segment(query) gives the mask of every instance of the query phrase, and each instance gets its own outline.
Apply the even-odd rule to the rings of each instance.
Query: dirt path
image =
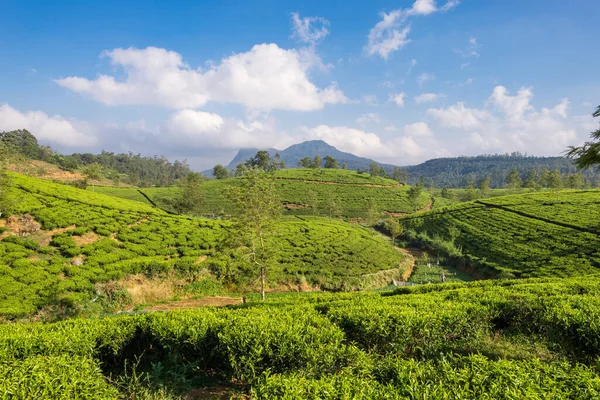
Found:
[[[411,276],[415,266],[417,258],[422,257],[426,253],[424,250],[417,248],[406,248],[394,247],[397,251],[403,254],[407,257],[405,261],[401,264],[406,266],[406,267],[402,276],[402,281],[407,281]]]
[[[201,299],[174,301],[162,304],[158,304],[144,308],[144,310],[151,311],[166,311],[190,309],[211,306],[221,306],[242,304],[242,300],[239,298],[216,296],[209,296]]]

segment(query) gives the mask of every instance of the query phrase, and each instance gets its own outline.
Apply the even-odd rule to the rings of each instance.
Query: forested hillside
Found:
[[[146,187],[155,185],[160,186],[166,186],[171,185],[191,172],[186,161],[177,161],[171,162],[164,157],[160,156],[149,157],[131,153],[116,154],[112,152],[103,151],[99,154],[79,153],[68,155],[59,154],[47,146],[40,145],[35,136],[26,130],[19,130],[7,132],[0,132],[0,143],[10,149],[14,156],[20,155],[24,159],[38,160],[54,164],[65,170],[72,171],[95,165],[94,179],[105,177],[117,183],[121,182],[136,186]]]
[[[572,160],[565,157],[536,157],[523,155],[518,153],[499,155],[485,155],[473,157],[463,157],[432,159],[416,166],[404,167],[410,178],[410,182],[417,182],[422,176],[427,184],[432,183],[437,187],[463,188],[468,186],[469,182],[476,186],[488,176],[490,180],[490,188],[504,188],[509,182],[509,176],[512,169],[516,169],[524,182],[533,170],[535,179],[540,179],[544,170],[549,172],[558,171],[563,178],[580,172],[574,164]],[[593,169],[583,171],[583,177],[592,185],[597,187],[600,183],[600,174]]]

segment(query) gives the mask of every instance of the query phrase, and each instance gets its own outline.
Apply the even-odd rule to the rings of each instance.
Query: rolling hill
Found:
[[[220,277],[224,284],[244,285],[245,274],[236,260],[236,249],[229,249],[222,243],[230,225],[227,221],[174,216],[150,205],[10,173],[13,185],[11,190],[16,203],[12,206],[12,216],[0,219],[0,316],[7,318],[23,317],[49,307],[76,313],[102,305],[108,307],[126,306],[128,293],[118,283],[128,276],[139,275],[149,279],[174,275],[183,284],[208,277]],[[392,278],[388,275],[379,283],[372,275],[387,269],[389,274],[401,274],[398,268],[403,256],[391,247],[389,241],[356,225],[326,218],[308,218],[288,217],[281,220],[278,227],[280,234],[270,240],[276,252],[277,265],[269,271],[269,281],[274,285],[303,282],[310,287],[337,289],[358,289],[374,284],[384,286]]]
[[[397,214],[412,213],[414,208],[408,201],[407,195],[408,187],[390,179],[363,174],[347,170],[297,168],[280,170],[273,172],[277,190],[285,209],[284,213],[290,215],[313,215],[330,216],[330,205],[332,201],[336,202],[340,216],[347,218],[364,218],[373,201],[378,211]],[[227,188],[238,183],[237,177],[220,180],[212,180],[202,183],[204,198],[199,214],[206,215],[214,215],[231,214],[233,206],[229,203],[225,195]],[[169,211],[168,198],[174,196],[179,189],[175,187],[165,188],[129,188],[95,187],[96,191],[120,197],[151,202]],[[422,193],[418,205],[419,209],[428,208],[431,200],[428,194]]]
[[[407,230],[407,235],[412,239],[437,249],[474,274],[485,277],[574,276],[600,272],[600,211],[600,190],[528,193],[484,199],[442,208],[417,215],[401,218],[401,222]]]
[[[406,166],[404,160],[398,159],[394,165],[378,163],[390,175],[395,166],[399,166],[407,172],[409,177],[408,183],[417,183],[422,176],[428,184],[432,181],[436,187],[466,187],[468,182],[472,181],[475,185],[487,176],[491,178],[490,186],[494,188],[503,188],[507,184],[506,180],[511,168],[517,168],[523,180],[530,170],[535,170],[538,175],[545,169],[552,171],[557,170],[564,176],[579,172],[571,160],[565,157],[536,157],[515,153],[499,155],[483,155],[471,157],[466,156],[432,159],[417,165]],[[305,157],[314,158],[315,154],[323,157],[329,155],[335,158],[341,164],[345,162],[350,170],[367,170],[374,160],[360,157],[341,151],[321,140],[316,140],[296,144],[284,150],[268,149],[272,158],[278,152],[282,160],[286,161],[287,168],[297,168],[299,160]],[[241,149],[231,162],[226,167],[232,171],[239,164],[254,156],[259,149]],[[600,183],[600,172],[593,170],[583,171],[584,177],[594,184]],[[212,170],[202,172],[208,176],[212,176]]]

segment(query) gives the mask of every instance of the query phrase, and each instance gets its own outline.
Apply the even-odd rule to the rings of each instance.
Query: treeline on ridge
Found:
[[[0,144],[10,149],[13,153],[29,159],[42,161],[59,166],[62,170],[74,171],[78,169],[93,165],[98,166],[104,176],[116,182],[120,182],[143,187],[154,186],[168,186],[174,184],[176,180],[187,176],[191,171],[186,161],[177,161],[171,162],[162,156],[149,157],[131,153],[116,154],[112,152],[103,151],[99,154],[83,153],[76,153],[69,155],[60,154],[48,146],[40,145],[35,136],[25,129],[6,132],[0,132]]]

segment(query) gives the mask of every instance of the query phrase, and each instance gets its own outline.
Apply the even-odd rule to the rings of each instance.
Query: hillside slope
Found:
[[[229,222],[169,215],[161,210],[144,203],[104,195],[11,173],[15,203],[12,210],[13,216],[0,220],[0,316],[16,317],[30,314],[47,305],[76,308],[95,299],[112,301],[114,293],[100,292],[98,284],[102,282],[117,281],[128,275],[141,274],[150,277],[173,273],[192,279],[196,276],[211,273],[233,282],[242,280],[242,271],[230,256],[221,251],[221,242],[229,227]],[[340,289],[358,288],[369,283],[359,277],[379,271],[397,268],[402,258],[383,237],[372,235],[367,229],[340,221],[321,218],[300,219],[293,217],[282,220],[278,228],[281,235],[272,239],[279,264],[270,270],[269,280],[274,284],[304,280],[310,285]]]
[[[378,211],[399,214],[408,214],[413,212],[413,206],[408,202],[407,193],[409,188],[392,180],[358,173],[354,171],[326,169],[286,169],[273,172],[277,191],[284,206],[284,213],[291,215],[303,215],[330,216],[332,202],[336,203],[340,216],[348,218],[364,218],[374,201]],[[202,215],[214,215],[231,214],[233,207],[226,198],[227,188],[238,183],[237,177],[220,180],[211,180],[203,183],[204,201],[199,212]],[[158,206],[169,210],[167,198],[174,196],[180,190],[176,187],[164,188],[143,188],[139,189],[103,188],[97,187],[96,191],[125,198],[136,198],[141,193],[149,199]],[[418,203],[418,210],[427,207],[431,197],[426,193],[422,193]]]
[[[579,172],[572,160],[565,157],[539,157],[527,156],[518,153],[510,155],[484,155],[472,157],[458,157],[433,159],[414,166],[404,167],[409,174],[410,182],[417,182],[422,176],[428,184],[432,180],[436,187],[466,187],[470,180],[475,186],[482,180],[490,176],[490,186],[494,188],[503,188],[507,183],[507,178],[511,169],[516,168],[524,180],[530,170],[534,170],[539,176],[544,169],[551,171],[558,170],[562,175],[575,174]],[[600,178],[599,172],[592,169],[583,172],[584,177],[593,183],[598,183]]]
[[[482,276],[522,277],[535,276],[573,276],[599,272],[600,263],[600,190],[532,193],[485,199],[444,208],[400,219],[409,236],[447,250],[461,264]]]

